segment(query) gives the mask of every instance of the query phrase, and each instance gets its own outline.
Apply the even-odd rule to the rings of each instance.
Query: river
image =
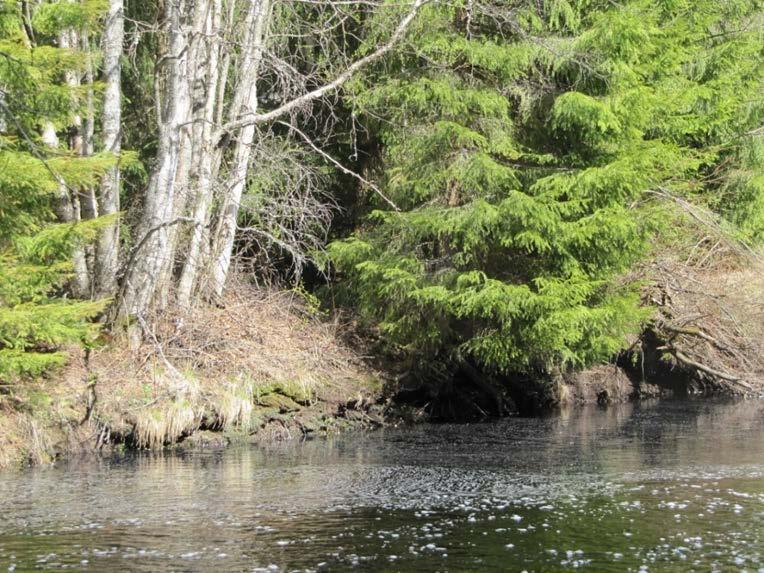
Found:
[[[54,570],[117,571],[536,571],[742,571],[764,573],[764,402],[663,401],[573,410],[540,418],[515,418],[475,425],[423,425],[274,445],[267,448],[233,447],[226,450],[130,454],[72,459],[53,466],[0,474],[0,571]]]

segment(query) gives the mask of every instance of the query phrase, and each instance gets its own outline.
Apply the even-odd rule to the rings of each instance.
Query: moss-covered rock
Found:
[[[259,405],[278,409],[281,413],[298,411],[303,407],[290,397],[277,393],[272,393],[262,396],[260,396],[257,401]]]

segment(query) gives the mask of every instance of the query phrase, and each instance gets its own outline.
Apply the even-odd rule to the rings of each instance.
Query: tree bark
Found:
[[[182,130],[189,122],[191,115],[187,70],[188,44],[183,17],[188,7],[185,0],[170,0],[165,5],[165,23],[168,40],[167,52],[160,59],[159,64],[165,67],[165,83],[163,92],[166,96],[160,109],[159,146],[156,165],[151,176],[144,202],[142,217],[137,233],[142,250],[138,256],[131,257],[133,264],[126,270],[123,301],[120,310],[121,315],[142,316],[148,311],[159,289],[164,286],[160,283],[169,279],[162,269],[174,258],[171,230],[174,226],[167,224],[173,219],[176,207],[178,166],[180,162]]]
[[[186,80],[184,97],[188,100],[187,120],[180,128],[180,136],[177,169],[176,167],[173,218],[182,217],[188,208],[193,208],[193,193],[190,187],[192,172],[196,172],[198,161],[198,150],[203,117],[206,68],[203,61],[208,32],[207,28],[211,7],[211,0],[190,0],[186,5],[186,10],[190,15],[190,27],[185,32],[187,40],[187,51],[185,76]],[[175,276],[179,241],[184,230],[180,225],[174,225],[167,229],[168,241],[167,249],[168,255],[164,261],[159,279],[156,304],[159,309],[170,305],[170,296]],[[183,258],[187,258],[187,253],[183,252]]]
[[[256,127],[253,123],[242,128],[236,141],[232,162],[224,189],[224,196],[212,251],[211,272],[213,294],[218,297],[222,296],[232,260],[240,202],[247,183],[247,177]],[[270,20],[271,9],[269,0],[250,0],[247,22],[247,39],[238,72],[239,82],[235,92],[232,108],[232,115],[237,117],[242,114],[255,114],[257,110],[257,82]]]
[[[105,87],[103,101],[102,133],[105,150],[118,156],[121,151],[121,60],[124,37],[124,9],[123,0],[109,0],[109,6],[102,43],[104,67],[104,79]],[[96,292],[100,297],[116,294],[119,263],[119,220],[115,221],[102,230],[98,239],[96,254]],[[107,172],[102,181],[99,208],[102,215],[116,216],[120,210],[120,167],[116,165]]]
[[[333,80],[307,93],[288,101],[274,109],[264,113],[258,113],[257,104],[256,83],[265,40],[268,29],[270,9],[269,0],[250,0],[258,12],[254,22],[251,56],[249,50],[244,54],[251,59],[241,67],[240,76],[242,82],[236,92],[228,122],[216,134],[216,140],[232,133],[238,132],[232,165],[230,169],[212,251],[211,272],[213,294],[219,298],[223,294],[232,259],[240,202],[247,180],[247,175],[256,126],[263,123],[273,121],[307,103],[337,90],[358,72],[379,59],[392,49],[404,35],[420,10],[429,0],[414,0],[408,13],[399,23],[388,40],[372,52],[351,64]]]
[[[79,35],[80,49],[86,58],[85,73],[85,83],[87,87],[86,100],[86,113],[81,122],[81,142],[80,155],[85,156],[92,156],[94,152],[94,133],[95,125],[94,92],[93,86],[94,82],[93,57],[88,31],[83,29]],[[95,189],[92,185],[80,191],[81,214],[83,219],[93,219],[98,217],[99,212]],[[94,269],[94,264],[92,260],[93,251],[92,247],[88,247],[89,268]],[[95,275],[94,270],[90,273]]]
[[[142,218],[135,234],[135,247],[129,255],[121,288],[119,315],[144,315],[151,306],[168,298],[176,267],[176,254],[184,260],[177,293],[180,306],[189,307],[196,293],[222,297],[231,267],[241,200],[247,185],[253,146],[260,124],[274,120],[338,89],[362,68],[382,57],[404,34],[420,8],[429,0],[415,0],[388,40],[373,51],[351,64],[331,81],[284,103],[271,111],[259,112],[257,84],[271,20],[271,0],[165,0],[161,20],[165,47],[160,54],[156,87],[159,124],[158,152],[143,204]],[[106,184],[118,190],[118,173]],[[118,139],[115,135],[112,149],[118,151]],[[118,210],[117,196],[111,203],[113,210]]]
[[[74,248],[73,257],[74,276],[71,285],[74,295],[80,297],[89,297],[91,290],[91,274],[88,266],[85,248],[79,245]],[[59,217],[66,222],[79,222],[82,216],[80,205],[80,190],[71,190],[62,182],[59,192]],[[69,149],[78,155],[85,155],[82,125],[82,117],[77,113],[73,113],[71,117]],[[79,48],[79,35],[76,30],[69,28],[59,33],[59,48],[75,50]],[[66,84],[74,90],[81,85],[81,79],[78,73],[72,70],[67,70],[64,74]],[[55,138],[56,146],[59,138]]]
[[[192,212],[193,219],[198,222],[193,229],[178,288],[178,303],[183,308],[188,308],[191,302],[198,273],[204,254],[203,246],[209,239],[208,227],[209,215],[214,193],[213,166],[216,154],[213,125],[215,121],[218,96],[221,45],[220,38],[220,30],[222,18],[222,0],[214,0],[206,34],[210,39],[208,44],[206,76],[206,94],[201,121],[196,124],[200,126],[194,158],[195,169],[191,185],[193,207]]]

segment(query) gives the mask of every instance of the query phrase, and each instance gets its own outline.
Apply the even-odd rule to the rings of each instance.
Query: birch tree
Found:
[[[181,307],[189,307],[196,282],[198,270],[204,257],[209,238],[207,222],[212,203],[214,190],[213,185],[214,179],[219,167],[216,161],[219,155],[213,139],[215,122],[218,115],[218,110],[222,110],[222,95],[225,91],[225,83],[230,62],[230,56],[222,46],[223,0],[214,0],[210,12],[206,37],[210,39],[207,46],[206,89],[198,137],[195,142],[197,146],[194,163],[195,170],[192,176],[190,209],[193,220],[201,223],[192,227],[187,254],[178,286],[178,301]],[[234,2],[230,2],[226,23],[230,23],[233,19]]]
[[[121,131],[122,111],[121,62],[124,38],[124,11],[123,0],[109,0],[109,8],[106,18],[102,42],[103,58],[103,74],[105,86],[103,101],[102,132],[104,149],[118,156],[121,151]],[[119,221],[115,220],[104,229],[98,239],[95,273],[96,291],[99,296],[107,296],[116,292],[119,260]],[[98,203],[101,214],[116,216],[120,209],[120,173],[117,165],[109,170],[103,179]]]
[[[188,50],[188,31],[184,28],[189,4],[184,0],[171,0],[166,2],[164,10],[166,41],[166,48],[159,58],[162,75],[162,99],[158,102],[159,112],[159,143],[156,164],[145,195],[141,220],[138,230],[139,241],[136,248],[141,250],[138,256],[132,256],[124,278],[122,312],[128,315],[140,315],[147,310],[156,292],[164,265],[172,259],[170,230],[175,212],[176,194],[176,180],[181,149],[181,129],[189,123],[191,115],[187,64]]]
[[[396,12],[403,8],[403,16],[388,37],[364,56],[350,61],[332,77],[296,82],[302,87],[271,109],[262,111],[258,98],[258,83],[264,78],[263,61],[274,28],[271,0],[172,0],[163,5],[161,33],[166,45],[158,60],[159,142],[156,159],[142,205],[143,210],[125,272],[120,311],[123,316],[144,315],[151,309],[168,305],[168,293],[175,288],[179,305],[187,308],[197,297],[221,298],[231,267],[241,202],[251,174],[253,149],[259,129],[286,115],[294,115],[342,87],[356,73],[388,52],[402,37],[426,0],[395,6]]]
[[[237,225],[238,208],[240,204],[243,191],[246,185],[252,145],[255,137],[255,124],[245,126],[240,130],[236,143],[232,162],[224,188],[224,196],[212,253],[212,276],[214,293],[218,296],[222,295],[229,269]],[[233,119],[242,114],[254,114],[257,110],[257,83],[267,30],[270,8],[270,0],[251,0],[248,16],[248,26],[243,56],[241,60],[239,83],[236,89],[231,115]]]

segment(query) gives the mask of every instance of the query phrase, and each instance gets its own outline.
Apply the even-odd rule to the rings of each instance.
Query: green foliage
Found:
[[[12,380],[24,376],[36,376],[53,367],[61,364],[65,357],[58,349],[72,343],[88,344],[96,337],[98,329],[90,320],[104,309],[106,301],[81,302],[57,298],[53,293],[63,287],[71,273],[71,265],[67,260],[75,244],[92,235],[106,223],[104,218],[77,224],[48,225],[36,234],[17,237],[13,243],[0,243],[0,343],[0,380]]]
[[[373,210],[363,227],[348,239],[330,244],[329,254],[338,272],[340,293],[370,322],[377,324],[390,344],[424,361],[439,357],[469,357],[489,371],[535,373],[607,360],[617,353],[650,315],[640,304],[637,285],[624,278],[632,266],[650,253],[653,235],[672,226],[671,211],[658,206],[650,190],[662,189],[711,204],[724,194],[724,212],[752,238],[761,238],[764,227],[760,142],[739,136],[762,122],[762,41],[757,26],[761,6],[757,0],[680,2],[660,0],[507,2],[502,0],[481,4],[428,5],[405,46],[353,87],[354,112],[365,118],[383,146],[380,186],[402,211]],[[708,173],[716,173],[722,182],[710,183]]]
[[[64,0],[47,3],[42,3],[35,11],[32,23],[35,29],[41,34],[52,35],[69,28],[86,29],[93,31],[97,30],[101,17],[108,11],[108,0],[82,0],[75,2]]]
[[[764,134],[745,138],[737,150],[732,167],[725,170],[721,180],[721,192],[718,198],[720,209],[732,222],[736,223],[745,238],[750,241],[759,244],[764,242]]]
[[[114,219],[104,218],[75,223],[55,223],[54,211],[58,203],[78,190],[96,184],[105,171],[115,165],[116,158],[110,153],[81,158],[63,145],[55,150],[47,148],[40,134],[51,125],[63,140],[73,114],[78,112],[85,99],[79,91],[88,87],[73,88],[64,83],[64,71],[84,69],[84,56],[75,50],[66,50],[50,45],[36,45],[26,34],[17,3],[4,1],[0,5],[0,159],[0,381],[14,381],[27,376],[38,376],[63,363],[66,357],[62,350],[71,344],[90,344],[98,332],[91,319],[104,309],[105,301],[74,301],[63,296],[72,273],[71,254],[75,248],[93,240],[97,232]],[[31,19],[37,35],[54,34],[64,27],[74,26],[83,29],[93,25],[105,6],[104,1],[75,3],[61,2],[39,4]]]

